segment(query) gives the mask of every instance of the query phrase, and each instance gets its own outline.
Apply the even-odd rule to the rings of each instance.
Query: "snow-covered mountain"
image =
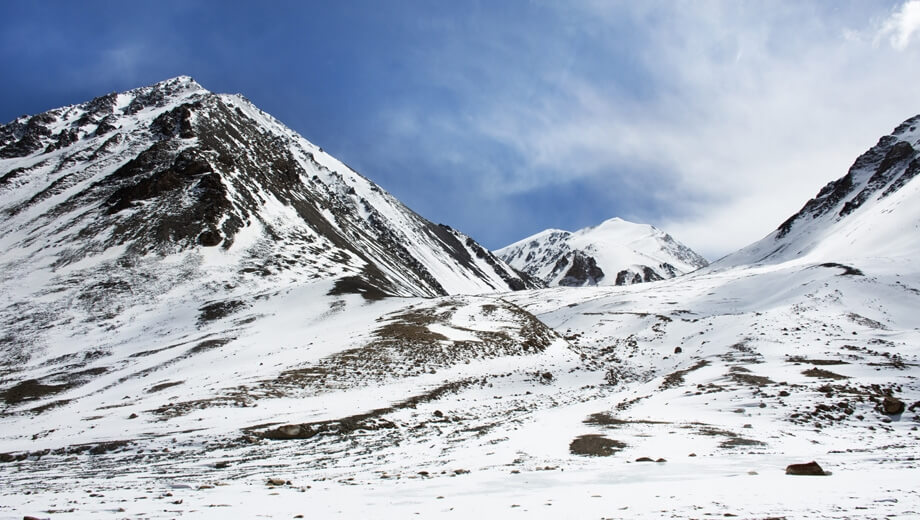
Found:
[[[491,294],[503,278],[480,277],[444,249],[453,243],[370,184],[235,96],[215,96],[184,78],[112,97],[112,118],[94,116],[91,106],[72,107],[3,127],[0,246],[0,520],[28,517],[226,518],[231,517],[427,518],[486,517],[556,518],[560,510],[580,518],[872,518],[916,516],[920,411],[920,235],[916,231],[920,181],[913,174],[913,124],[889,139],[772,236],[706,269],[652,284],[548,288]],[[482,294],[429,296],[440,291],[392,243],[411,253],[420,266],[448,265],[453,274],[425,267],[444,292],[468,290]],[[546,233],[540,253],[564,246],[583,252],[597,239],[568,247],[572,232]],[[786,465],[815,461],[832,475],[822,478],[786,476]],[[388,242],[373,222],[396,223],[390,232],[412,240]],[[471,261],[484,273],[489,262],[470,251]],[[443,241],[439,248],[424,247],[430,232]],[[627,228],[616,220],[598,227]]]
[[[632,223],[618,218],[612,218],[598,225],[573,232],[553,229],[545,230],[494,252],[516,269],[543,281],[549,286],[628,285],[671,278],[709,265],[704,258],[666,233],[650,225]]]
[[[203,299],[224,297],[240,287],[271,287],[307,280],[336,279],[336,291],[419,296],[504,291],[528,285],[511,269],[463,233],[421,218],[385,191],[239,96],[211,94],[188,76],[15,120],[0,129],[0,247],[4,252],[0,268],[3,293],[17,301],[25,315],[43,314],[48,305],[31,305],[39,296],[63,304],[62,314],[74,313],[73,307],[101,315],[120,313],[127,301],[154,298],[185,282]]]
[[[920,255],[920,242],[917,237],[920,226],[920,184],[911,181],[920,173],[920,114],[899,125],[892,133],[881,138],[876,145],[858,157],[844,176],[828,184],[798,212],[780,225],[777,230],[761,240],[714,263],[714,268],[749,264],[774,263],[795,259],[841,262],[853,256],[882,258]]]

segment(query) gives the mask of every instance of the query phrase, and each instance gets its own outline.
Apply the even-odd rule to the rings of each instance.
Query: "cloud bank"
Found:
[[[553,227],[592,224],[616,215],[659,225],[712,259],[766,235],[828,182],[843,175],[855,157],[906,118],[920,112],[920,99],[914,87],[920,78],[913,36],[920,23],[920,1],[902,4],[745,2],[589,3],[541,8],[532,16],[551,21],[535,31],[532,21],[472,15],[441,27],[445,44],[417,51],[430,81],[451,101],[442,108],[408,104],[388,107],[377,115],[393,150],[398,142],[413,142],[413,156],[440,157],[429,171],[463,176],[479,199],[515,206],[530,195],[554,205],[544,192],[592,192],[589,202],[601,206]],[[538,210],[532,232],[547,225]],[[506,212],[528,217],[527,208]],[[558,204],[580,204],[579,200],[558,200]]]

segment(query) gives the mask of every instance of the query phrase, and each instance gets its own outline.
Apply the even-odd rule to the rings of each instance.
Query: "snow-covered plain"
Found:
[[[386,300],[370,303],[351,295],[332,303],[320,320],[321,289],[308,287],[272,297],[235,318],[262,317],[240,328],[236,339],[182,367],[182,361],[95,393],[42,413],[6,415],[2,421],[4,451],[29,450],[29,457],[0,465],[2,518],[39,517],[93,518],[103,514],[132,518],[215,517],[378,517],[502,515],[548,518],[563,512],[586,518],[695,518],[733,514],[742,517],[874,518],[917,514],[920,443],[916,370],[920,343],[920,277],[910,262],[850,263],[864,275],[845,275],[844,270],[800,261],[753,268],[737,268],[624,288],[561,288],[492,296]],[[374,341],[374,332],[393,323],[427,323],[419,316],[435,316],[419,344],[427,345],[419,371],[396,354],[359,365],[343,363],[319,385],[284,373],[334,355]],[[521,330],[520,305],[565,337],[548,333],[533,351],[502,351],[498,340],[479,331]],[[331,430],[306,439],[268,440],[254,434],[282,424],[319,423],[367,413],[374,416],[350,429]],[[40,449],[131,440],[104,453],[36,454]],[[831,476],[784,476],[786,464],[816,460]],[[890,417],[876,408],[888,390],[912,409]],[[574,440],[609,439],[594,455],[581,454]],[[183,383],[152,394],[149,389],[181,378]],[[186,409],[182,403],[218,398]],[[269,478],[283,479],[284,485],[267,486]],[[666,462],[635,462],[641,456]]]

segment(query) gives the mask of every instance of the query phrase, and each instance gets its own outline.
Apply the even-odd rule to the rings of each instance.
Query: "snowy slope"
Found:
[[[573,232],[552,229],[541,232],[496,251],[498,255],[516,269],[542,280],[549,286],[627,285],[670,278],[707,266],[706,260],[667,234],[650,225],[632,223],[614,217],[596,226]]]
[[[795,259],[831,262],[845,262],[852,257],[867,257],[916,256],[920,251],[920,244],[916,239],[920,224],[920,207],[917,203],[920,186],[915,178],[920,169],[920,116],[914,116],[900,125],[889,135],[882,137],[877,144],[858,158],[844,176],[828,184],[797,213],[788,219],[775,231],[763,239],[715,263],[714,268],[760,263],[775,263]]]

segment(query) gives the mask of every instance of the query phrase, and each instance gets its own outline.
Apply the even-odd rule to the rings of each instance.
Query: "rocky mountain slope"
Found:
[[[0,127],[0,289],[6,300],[0,315],[7,359],[29,358],[33,344],[47,345],[55,327],[92,328],[159,301],[196,300],[203,317],[224,315],[250,304],[254,294],[321,280],[334,280],[333,293],[362,293],[370,299],[388,295],[419,296],[506,291],[529,286],[514,271],[463,233],[425,220],[369,180],[362,177],[238,95],[214,95],[186,76],[17,120]]]
[[[920,244],[916,239],[920,224],[920,207],[917,203],[920,185],[912,181],[920,171],[920,115],[905,121],[858,158],[843,177],[829,183],[797,213],[789,218],[767,237],[717,262],[720,267],[764,263],[775,263],[795,259],[837,261],[853,256],[874,256],[879,258],[913,256],[920,254]]]
[[[515,268],[543,281],[549,286],[567,286],[624,285],[668,279],[708,265],[705,259],[667,234],[650,225],[636,224],[614,217],[598,225],[573,232],[552,229],[543,231],[496,251],[498,255]]]
[[[218,283],[236,285],[258,278],[287,279],[351,278],[350,288],[388,294],[429,296],[520,289],[527,285],[511,270],[464,234],[426,221],[383,190],[237,95],[211,94],[187,76],[17,120],[0,127],[0,231],[5,263],[28,265],[29,272],[57,273],[107,263],[130,265],[156,258],[207,269],[217,265],[223,274]],[[8,280],[22,277],[22,270],[4,270]]]

